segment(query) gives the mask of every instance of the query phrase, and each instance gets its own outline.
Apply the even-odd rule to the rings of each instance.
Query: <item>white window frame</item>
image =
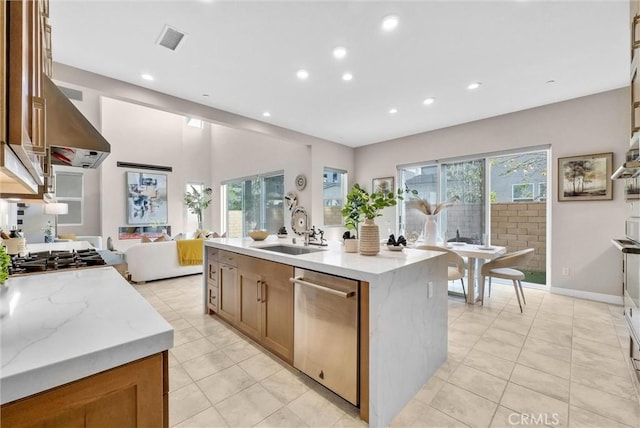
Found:
[[[329,167],[323,167],[323,226],[333,226],[340,227],[344,225],[344,218],[340,216],[340,223],[327,223],[327,219],[324,215],[324,208],[326,205],[326,201],[331,200],[338,200],[340,209],[341,211],[344,206],[346,198],[347,188],[348,175],[347,171],[341,169]],[[324,179],[325,175],[330,173],[333,174],[341,174],[340,183],[340,193],[339,198],[331,198],[329,199],[325,198],[325,185],[326,183]]]
[[[65,170],[58,170],[56,173],[56,202],[65,203],[69,204],[69,211],[74,206],[68,202],[79,202],[80,212],[80,223],[71,223],[65,222],[66,215],[57,215],[57,226],[82,226],[84,222],[84,175],[82,172],[78,172]],[[80,177],[80,196],[71,197],[69,196],[58,196],[57,193],[61,190],[58,181],[58,177],[63,175],[72,176],[76,176]]]

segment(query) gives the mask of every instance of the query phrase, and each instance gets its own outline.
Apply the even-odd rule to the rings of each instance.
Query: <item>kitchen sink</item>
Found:
[[[272,246],[255,247],[264,250],[277,252],[285,254],[294,255],[299,255],[325,251],[324,249],[316,248],[282,245],[270,245]]]

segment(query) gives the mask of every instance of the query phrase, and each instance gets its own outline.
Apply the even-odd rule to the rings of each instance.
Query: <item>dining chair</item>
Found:
[[[467,298],[464,281],[465,271],[465,261],[461,256],[451,250],[441,246],[425,245],[421,245],[414,248],[422,250],[438,251],[446,253],[448,268],[448,280],[453,281],[459,279],[461,282],[465,303]]]
[[[481,297],[482,305],[484,302],[484,289],[485,277],[489,277],[489,298],[491,291],[491,277],[512,280],[521,312],[523,312],[522,303],[526,305],[526,301],[524,297],[521,281],[525,276],[523,272],[514,268],[525,265],[530,260],[534,253],[534,249],[531,248],[509,253],[485,263],[481,269]]]

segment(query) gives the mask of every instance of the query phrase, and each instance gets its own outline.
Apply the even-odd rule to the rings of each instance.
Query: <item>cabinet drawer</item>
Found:
[[[214,262],[209,262],[208,265],[207,279],[208,283],[212,286],[218,287],[218,263]]]
[[[207,302],[210,309],[217,311],[218,307],[218,288],[209,286],[208,289],[208,302]]]
[[[217,248],[205,247],[207,252],[207,257],[209,261],[217,261],[218,259],[218,255],[219,251]]]
[[[238,263],[238,254],[226,251],[220,250],[218,253],[218,260],[221,264],[222,263],[236,267],[237,267]]]

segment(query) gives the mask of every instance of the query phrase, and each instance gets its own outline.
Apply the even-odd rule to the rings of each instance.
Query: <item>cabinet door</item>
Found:
[[[237,315],[238,313],[236,327],[256,340],[260,340],[261,321],[260,312],[262,284],[262,276],[258,273],[253,271],[250,266],[244,267],[245,261],[251,262],[252,258],[248,257],[241,257],[238,272],[238,301],[239,305]]]
[[[293,359],[293,285],[288,281],[293,275],[293,267],[275,262],[261,261],[264,280],[261,293],[262,301],[261,315],[262,319],[262,332],[261,342],[265,347],[278,355],[286,361],[292,363]]]
[[[4,82],[0,86],[0,142],[7,142],[6,127],[6,114],[7,108],[6,103],[7,101],[6,86],[5,82],[7,77],[6,70],[7,63],[6,52],[6,37],[0,37],[0,82]],[[0,34],[6,35],[6,12],[7,4],[5,0],[0,0]]]
[[[167,354],[157,354],[74,382],[1,406],[0,421],[1,426],[19,428],[26,427],[135,427],[159,427],[168,426],[168,414],[163,409],[164,387],[169,382],[164,377]]]
[[[237,302],[237,268],[222,263],[219,264],[218,299],[219,305],[218,310],[218,315],[232,324],[236,322]]]

